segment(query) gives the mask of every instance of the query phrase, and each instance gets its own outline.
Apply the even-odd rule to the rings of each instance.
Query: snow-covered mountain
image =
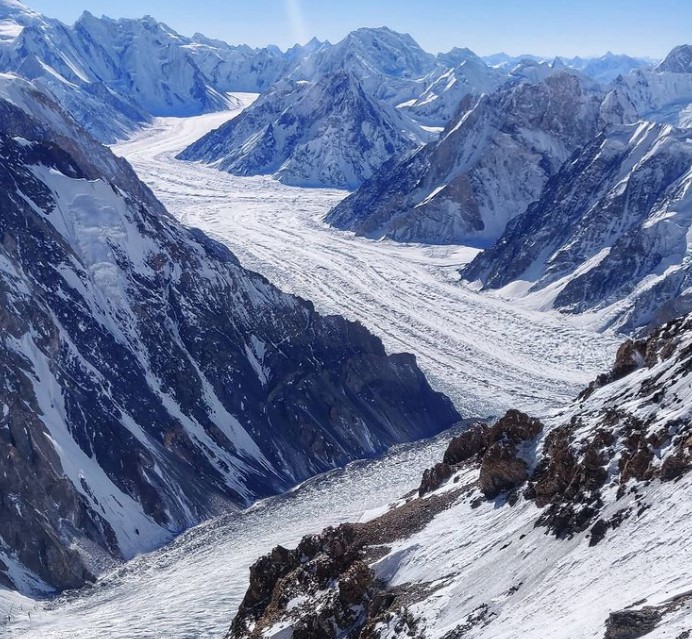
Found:
[[[396,33],[386,28],[363,28],[351,33],[336,45],[314,42],[293,52],[293,70],[282,80],[274,84],[257,102],[234,120],[188,148],[180,158],[203,161],[235,174],[244,175],[272,174],[287,184],[306,186],[323,186],[354,189],[394,155],[405,155],[430,139],[432,133],[421,126],[411,108],[440,68],[435,58],[421,49],[410,36]],[[433,119],[447,117],[441,111]]]
[[[668,55],[655,69],[660,72],[681,73],[692,73],[692,45],[680,45],[672,50]]]
[[[332,46],[327,42],[321,42],[315,38],[303,46],[297,45],[285,52],[274,46],[254,49],[246,45],[234,46],[221,41],[207,38],[201,34],[195,34],[184,47],[188,50],[193,59],[215,88],[221,91],[264,93],[270,89],[274,83],[293,74],[306,58],[315,55],[319,50]]]
[[[351,72],[343,70],[323,76],[315,82],[285,80],[279,83],[252,106],[231,121],[200,139],[179,155],[181,159],[206,162],[236,175],[270,174],[286,184],[301,186],[325,186],[354,189],[392,156],[413,151],[421,146],[423,132],[392,107],[373,98]]]
[[[443,132],[439,141],[433,142],[412,156],[387,165],[357,191],[330,212],[326,220],[334,226],[370,237],[388,237],[396,240],[432,243],[463,243],[488,245],[500,236],[509,220],[524,212],[529,204],[538,198],[549,177],[555,174],[572,152],[590,140],[596,133],[602,96],[593,82],[569,70],[554,69],[541,82],[515,81],[495,92],[477,99],[469,95],[456,117]]]
[[[446,54],[438,55],[438,61],[447,66],[432,75],[427,81],[425,90],[419,98],[398,105],[416,121],[428,126],[444,127],[456,115],[463,99],[468,96],[494,92],[506,78],[506,73],[488,67],[482,59],[468,49],[455,49]]]
[[[287,488],[316,473],[382,451],[394,443],[430,435],[452,425],[459,417],[449,401],[431,390],[411,355],[388,356],[379,340],[361,326],[337,316],[319,316],[309,302],[282,293],[263,278],[244,270],[225,247],[176,223],[128,165],[84,132],[44,94],[18,78],[2,78],[0,85],[0,319],[0,458],[4,460],[0,486],[0,583],[24,590],[80,586],[113,562],[153,548],[200,520]]]
[[[692,551],[688,538],[692,483],[692,377],[692,318],[688,317],[659,329],[648,340],[623,344],[612,372],[602,375],[570,407],[541,420],[513,410],[491,426],[479,423],[452,440],[439,464],[425,472],[419,488],[369,520],[339,526],[304,538],[294,551],[278,546],[251,567],[249,588],[227,635],[229,639],[304,637],[386,639],[402,637],[499,639],[561,637],[602,637],[606,639],[688,637],[692,615]]]
[[[424,86],[423,79],[435,70],[438,66],[434,56],[424,51],[410,35],[397,33],[386,27],[376,28],[362,28],[349,33],[343,40],[332,46],[322,47],[302,61],[300,67],[290,76],[296,80],[315,80],[324,76],[346,71],[359,80],[363,89],[369,96],[393,106],[421,96]]]
[[[651,66],[651,61],[641,58],[636,58],[622,54],[616,54],[608,52],[604,55],[599,57],[589,58],[583,58],[579,57],[571,58],[559,58],[568,67],[579,71],[596,81],[604,85],[611,83],[620,76],[628,75],[631,72],[640,69],[644,69]]]
[[[692,70],[689,63],[692,49],[688,44],[673,50],[660,65],[653,69],[638,70],[617,79],[614,83],[603,104],[603,119],[605,123],[622,122],[633,122],[642,119],[682,126],[692,126]]]
[[[184,116],[222,109],[227,106],[227,99],[200,70],[185,46],[189,41],[149,16],[139,20],[114,20],[105,17],[98,19],[86,11],[72,27],[31,11],[15,0],[1,0],[0,5],[0,21],[5,36],[0,42],[0,70],[13,72],[33,81],[51,93],[85,128],[104,141],[113,141],[150,117],[172,115]]]
[[[601,135],[570,159],[549,183],[538,201],[512,222],[497,244],[480,255],[463,271],[463,277],[489,288],[500,288],[511,284],[515,295],[520,287],[542,307],[553,307],[570,312],[611,309],[605,313],[609,321],[628,331],[673,317],[692,308],[689,289],[692,284],[690,232],[692,225],[692,131],[650,122],[612,128]]]

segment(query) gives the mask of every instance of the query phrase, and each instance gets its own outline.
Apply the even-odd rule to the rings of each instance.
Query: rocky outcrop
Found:
[[[278,547],[253,565],[250,572],[250,586],[228,633],[227,639],[260,639],[266,637],[280,637],[282,631],[291,633],[292,638],[312,639],[317,637],[327,639],[346,636],[356,639],[373,639],[380,635],[375,630],[382,621],[400,613],[407,604],[426,593],[425,586],[391,588],[376,578],[368,563],[385,552],[385,545],[419,531],[458,497],[460,491],[453,491],[443,495],[436,495],[424,500],[410,499],[401,506],[370,522],[363,524],[346,524],[303,539],[294,551]],[[400,626],[410,628],[415,626],[414,622],[407,623],[405,614]]]
[[[521,449],[521,445],[533,441],[542,432],[543,426],[540,421],[516,410],[511,410],[490,428],[488,438],[489,444],[481,459],[479,477],[479,488],[486,498],[491,499],[504,492],[518,487],[528,479],[530,461]]]
[[[624,611],[612,613],[606,623],[606,631],[604,639],[637,639],[646,635],[653,631],[661,620],[662,616],[661,612],[654,608],[645,608],[645,609],[634,611]]]
[[[637,639],[645,636],[654,631],[667,616],[689,606],[692,601],[692,590],[675,596],[666,600],[662,604],[654,606],[648,606],[613,612],[606,621],[606,631],[603,639]],[[689,629],[679,634],[675,639],[686,639],[691,634]]]
[[[489,441],[489,427],[485,424],[478,423],[470,427],[450,442],[444,454],[444,463],[450,465],[456,465],[476,457],[487,448]]]
[[[467,462],[479,463],[479,487],[484,496],[490,499],[522,485],[529,478],[530,457],[524,447],[537,439],[543,428],[540,421],[516,410],[509,410],[506,415],[491,426],[483,424],[473,425],[451,441],[445,453],[443,462],[425,472],[419,491],[420,497],[435,490],[454,475],[455,468]]]

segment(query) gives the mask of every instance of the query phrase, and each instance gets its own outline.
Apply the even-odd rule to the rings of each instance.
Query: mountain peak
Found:
[[[692,73],[692,45],[684,44],[674,48],[662,62],[656,68],[656,70],[677,73]]]

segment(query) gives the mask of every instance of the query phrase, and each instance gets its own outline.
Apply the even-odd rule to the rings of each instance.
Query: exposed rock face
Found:
[[[370,237],[387,237],[397,240],[438,244],[453,243],[488,245],[500,236],[509,220],[524,212],[529,204],[538,198],[547,181],[570,155],[594,136],[597,130],[601,95],[591,82],[566,71],[556,71],[537,83],[521,81],[478,99],[471,96],[465,99],[453,121],[448,124],[439,141],[433,142],[414,155],[385,166],[356,192],[332,210],[327,219],[331,225]]]
[[[426,589],[405,588],[389,589],[377,579],[367,562],[385,552],[383,546],[422,529],[459,496],[457,491],[423,500],[413,500],[366,524],[345,524],[336,528],[329,528],[319,535],[305,537],[294,551],[278,547],[254,564],[250,572],[250,586],[228,633],[228,639],[257,639],[282,636],[280,632],[288,632],[293,638],[312,639],[317,637],[328,639],[345,636],[355,639],[373,639],[380,636],[377,627],[394,612],[399,612],[406,602],[422,596]],[[404,618],[401,623],[401,630],[415,628],[413,620],[408,624]]]
[[[648,608],[636,611],[624,611],[612,613],[606,623],[606,628],[605,639],[637,639],[644,636],[654,630],[662,618],[661,612],[653,608]]]
[[[516,410],[511,410],[489,430],[489,446],[482,456],[479,477],[479,487],[485,497],[491,499],[508,490],[516,488],[525,482],[529,474],[529,462],[522,457],[520,450],[521,444],[534,440],[542,430],[543,426],[540,421]]]
[[[451,465],[456,465],[473,458],[477,456],[487,448],[489,441],[489,427],[484,424],[475,424],[451,441],[444,455],[444,463]]]
[[[0,558],[32,573],[27,579],[59,588],[78,586],[109,563],[154,548],[200,520],[282,490],[314,474],[359,457],[375,455],[397,442],[428,436],[452,425],[459,417],[449,401],[431,390],[411,355],[387,356],[381,342],[360,326],[338,317],[321,317],[308,302],[283,294],[262,278],[243,270],[227,249],[198,232],[178,226],[128,166],[82,131],[46,97],[28,87],[13,86],[14,103],[0,102],[0,390]],[[29,103],[39,122],[19,107]]]
[[[551,303],[559,310],[576,313],[618,305],[610,320],[626,332],[667,321],[669,312],[686,313],[692,304],[686,291],[690,282],[687,233],[692,223],[689,204],[692,179],[691,131],[653,124],[639,124],[626,127],[617,127],[601,135],[574,156],[550,181],[539,199],[511,223],[497,243],[470,263],[461,273],[466,280],[479,282],[487,288],[501,288],[513,282],[525,282],[526,296],[537,295],[543,305]]]

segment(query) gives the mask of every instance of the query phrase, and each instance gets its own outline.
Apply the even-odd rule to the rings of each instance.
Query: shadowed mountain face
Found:
[[[243,270],[231,253],[199,232],[178,227],[129,167],[82,131],[47,98],[19,81],[2,90],[13,102],[0,101],[0,395],[0,566],[3,582],[26,590],[46,584],[58,588],[79,586],[111,562],[156,547],[181,530],[205,518],[287,488],[312,475],[359,457],[374,456],[393,444],[431,435],[449,427],[460,418],[449,401],[431,390],[411,355],[387,356],[381,342],[360,325],[317,314],[310,303],[282,293],[262,278]],[[31,114],[17,105],[32,105]]]

